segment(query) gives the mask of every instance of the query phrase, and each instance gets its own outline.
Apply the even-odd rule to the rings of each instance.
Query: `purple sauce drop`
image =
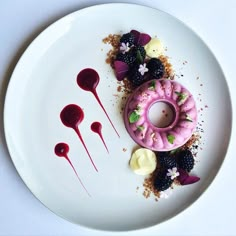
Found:
[[[56,144],[56,145],[54,149],[55,154],[59,157],[64,157],[68,162],[72,168],[76,175],[82,186],[89,196],[90,196],[90,195],[86,188],[79,177],[75,169],[68,156],[69,148],[68,144],[64,143],[60,143]]]
[[[79,73],[77,76],[77,83],[80,88],[86,91],[88,91],[92,92],[99,104],[103,110],[113,128],[118,136],[119,138],[120,136],[111,120],[106,111],[100,100],[96,90],[96,88],[100,80],[98,73],[93,69],[89,68],[86,68],[79,72]]]
[[[91,130],[99,135],[108,153],[109,153],[109,151],[102,135],[102,131],[101,133],[102,128],[102,124],[99,122],[93,122],[91,125]]]
[[[70,104],[63,108],[63,109],[60,114],[60,117],[63,124],[68,127],[74,129],[83,145],[96,171],[98,171],[87,148],[84,142],[81,134],[78,127],[81,122],[83,121],[84,117],[84,113],[82,109],[78,106],[74,104]]]

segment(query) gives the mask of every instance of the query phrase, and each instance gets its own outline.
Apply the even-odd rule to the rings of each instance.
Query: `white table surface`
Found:
[[[181,214],[166,222],[155,227],[137,232],[119,233],[100,232],[79,227],[60,218],[43,206],[31,193],[22,181],[15,169],[8,153],[4,137],[2,117],[4,98],[8,81],[16,63],[25,49],[36,36],[49,25],[66,14],[88,6],[112,1],[72,0],[42,0],[38,1],[28,0],[1,0],[0,5],[0,118],[0,235],[98,235],[223,235],[236,235],[235,223],[236,197],[235,179],[236,159],[234,146],[236,139],[235,132],[232,132],[231,143],[224,163],[219,173],[209,188],[197,202]],[[184,22],[198,33],[215,54],[225,73],[230,89],[234,111],[236,104],[236,80],[234,72],[236,65],[235,55],[236,51],[236,1],[232,0],[190,0],[186,1],[182,0],[151,0],[123,1],[114,1],[135,3],[152,7],[168,12]]]

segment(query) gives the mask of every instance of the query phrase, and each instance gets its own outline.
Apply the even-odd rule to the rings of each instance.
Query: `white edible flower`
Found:
[[[124,54],[130,50],[129,44],[128,41],[125,45],[125,43],[121,43],[120,50],[123,54]]]
[[[146,71],[147,72],[148,72],[148,68],[146,67],[146,63],[142,64],[144,65],[140,64],[138,71],[142,74],[140,75],[144,75]]]
[[[167,177],[168,176],[170,176],[172,180],[176,178],[178,175],[179,177],[179,172],[178,172],[176,167],[171,168],[173,169],[168,169]]]
[[[169,189],[160,192],[160,198],[164,198],[165,199],[169,198],[169,197],[172,193],[172,192],[171,188],[167,188]]]

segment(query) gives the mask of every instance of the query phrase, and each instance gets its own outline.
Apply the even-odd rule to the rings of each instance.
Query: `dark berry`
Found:
[[[134,46],[131,50],[131,52],[136,59],[137,60],[141,63],[143,62],[146,56],[146,52],[143,46],[137,45],[138,46]],[[138,57],[142,56],[141,57],[141,58]]]
[[[128,53],[122,54],[124,53],[118,53],[116,57],[116,61],[117,60],[124,62],[129,65],[131,65],[135,62],[136,58],[134,57],[132,53]]]
[[[193,155],[191,151],[187,149],[188,150],[184,150],[180,152],[179,151],[178,160],[178,164],[179,168],[180,168],[188,172],[189,172],[193,169],[194,165],[194,160]]]
[[[157,156],[159,160],[160,166],[163,168],[168,169],[172,169],[173,167],[177,167],[177,163],[175,157],[170,155],[168,152],[164,152],[162,153],[158,153]]]
[[[163,63],[157,58],[153,58],[148,61],[147,66],[151,75],[157,79],[159,79],[163,77],[165,69]]]
[[[167,172],[166,170],[164,171],[159,172],[154,180],[154,185],[155,189],[157,189],[159,191],[163,191],[169,188],[173,182],[173,181],[170,176],[167,176]]]
[[[126,33],[125,35],[124,33],[120,39],[120,43],[124,43],[127,44],[127,42],[129,47],[130,47],[134,45],[134,35],[130,33]]]
[[[142,84],[144,81],[145,83],[145,73],[143,76],[140,72],[139,69],[140,64],[139,66],[138,64],[134,66],[130,71],[128,78],[134,86],[138,86]]]

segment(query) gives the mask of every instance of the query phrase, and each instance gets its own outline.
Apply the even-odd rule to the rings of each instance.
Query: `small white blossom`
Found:
[[[173,169],[168,169],[167,177],[168,176],[170,176],[172,180],[176,178],[178,175],[179,177],[179,172],[178,172],[176,167],[171,168]]]
[[[140,75],[144,75],[146,71],[147,72],[148,72],[148,68],[146,67],[146,63],[142,64],[144,65],[140,64],[139,69],[138,71],[142,74]]]
[[[160,193],[160,198],[164,198],[165,199],[169,198],[169,197],[172,193],[172,192],[171,188],[166,189],[168,190],[162,191]]]
[[[128,41],[125,45],[125,43],[121,43],[120,50],[123,54],[124,54],[130,50],[129,44]]]

